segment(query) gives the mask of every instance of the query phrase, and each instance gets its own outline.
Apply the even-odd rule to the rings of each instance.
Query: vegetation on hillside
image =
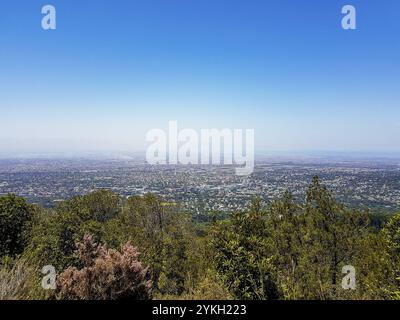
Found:
[[[62,202],[54,209],[47,209],[26,203],[25,199],[12,195],[0,197],[0,299],[237,299],[400,299],[400,214],[380,220],[368,212],[349,209],[340,204],[318,179],[314,178],[301,204],[288,193],[267,206],[256,198],[245,212],[233,212],[229,217],[207,223],[200,223],[177,205],[168,203],[151,194],[123,198],[108,190],[100,190]],[[46,290],[42,288],[43,266],[53,266],[57,273],[55,289]],[[346,290],[342,286],[344,266],[355,267],[356,287]]]

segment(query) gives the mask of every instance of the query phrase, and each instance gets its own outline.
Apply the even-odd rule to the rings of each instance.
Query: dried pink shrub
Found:
[[[57,298],[67,300],[112,300],[129,299],[142,300],[151,299],[151,283],[148,268],[143,266],[138,260],[139,254],[136,248],[129,243],[125,244],[120,251],[112,249],[108,249],[105,245],[96,244],[91,235],[85,235],[83,241],[77,244],[77,254],[84,268],[79,270],[73,267],[67,269],[57,278]]]

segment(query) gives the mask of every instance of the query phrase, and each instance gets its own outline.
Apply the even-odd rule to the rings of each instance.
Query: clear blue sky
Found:
[[[0,152],[73,152],[86,151],[141,150],[146,147],[145,132],[155,127],[166,128],[169,120],[178,120],[179,128],[255,128],[257,151],[295,150],[358,151],[387,152],[400,150],[400,1],[396,0],[256,0],[79,0],[1,0],[0,5]],[[357,8],[357,31],[346,31],[341,28],[341,7],[348,3]],[[57,8],[57,31],[41,30],[41,6],[51,4]]]

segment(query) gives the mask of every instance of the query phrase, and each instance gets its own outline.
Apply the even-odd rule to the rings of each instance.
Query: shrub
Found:
[[[27,287],[28,278],[31,271],[27,265],[24,261],[21,260],[16,262],[12,268],[1,267],[0,272],[0,300],[15,300],[24,299],[27,298],[23,296],[26,291]]]
[[[123,246],[120,252],[113,249],[109,249],[104,245],[96,244],[91,235],[85,235],[83,241],[77,244],[77,255],[82,266],[80,270],[74,267],[67,268],[57,279],[57,298],[68,300],[112,300],[129,299],[142,300],[151,299],[151,281],[149,281],[149,273],[148,268],[144,267],[138,260],[139,252],[129,242]]]

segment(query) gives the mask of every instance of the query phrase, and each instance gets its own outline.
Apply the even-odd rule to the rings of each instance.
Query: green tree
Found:
[[[12,256],[20,254],[24,249],[28,239],[34,212],[33,207],[26,202],[23,198],[12,195],[9,195],[0,197],[0,257],[7,255]]]
[[[79,262],[75,254],[76,248],[76,242],[83,238],[84,234],[89,233],[93,235],[96,241],[102,240],[105,234],[106,223],[117,217],[121,210],[121,203],[118,195],[106,190],[99,190],[84,196],[79,196],[63,202],[53,211],[47,212],[43,212],[38,222],[34,225],[29,245],[24,255],[39,268],[45,265],[51,264],[58,270],[62,270],[69,266],[77,266]]]
[[[60,203],[57,209],[57,212],[69,212],[74,213],[84,220],[92,220],[100,222],[105,222],[117,216],[121,210],[121,199],[119,195],[109,190],[104,189],[100,189],[83,196],[77,196],[67,201]]]
[[[392,296],[396,299],[400,299],[400,212],[391,218],[387,223],[383,229],[382,233],[386,242],[386,247],[390,257],[390,261],[392,266],[392,275],[391,275],[394,280],[394,285],[395,289],[393,289]]]
[[[188,264],[188,252],[191,244],[190,221],[187,215],[181,211],[179,207],[173,204],[164,202],[159,198],[151,194],[147,194],[143,196],[133,196],[127,199],[118,223],[125,231],[119,234],[120,240],[116,242],[131,241],[138,245],[142,251],[142,260],[146,263],[151,266],[151,270],[154,288],[159,291],[166,294],[181,294],[185,289],[185,283],[190,266]]]
[[[375,236],[370,226],[367,212],[361,212],[346,209],[343,205],[337,202],[327,188],[321,184],[318,177],[314,177],[312,182],[308,189],[305,203],[301,207],[296,215],[297,222],[293,223],[293,214],[286,215],[287,224],[292,227],[292,231],[288,227],[286,233],[293,233],[295,238],[290,240],[293,244],[287,247],[286,254],[281,250],[280,254],[289,255],[288,260],[293,260],[296,267],[293,275],[288,282],[295,290],[287,297],[298,299],[340,299],[375,298],[384,296],[381,286],[388,282],[387,274],[389,266],[383,262],[385,257],[383,252],[381,257],[381,252],[374,252],[382,247],[381,237]],[[356,290],[343,290],[342,285],[342,267],[350,265],[356,269],[357,279],[357,285]],[[281,283],[285,287],[285,280]],[[283,218],[280,223],[285,223]],[[380,281],[372,281],[374,278]]]
[[[302,260],[305,249],[305,243],[304,234],[306,227],[306,223],[305,216],[300,205],[295,203],[294,199],[290,193],[286,192],[282,199],[275,200],[268,209],[268,220],[267,224],[270,231],[270,236],[273,247],[273,264],[276,266],[278,283],[280,288],[281,296],[286,299],[299,299],[304,291],[304,284],[301,280],[306,270],[303,269]]]
[[[214,249],[216,270],[230,292],[238,299],[277,299],[279,295],[276,282],[276,271],[272,263],[273,257],[269,229],[267,223],[267,217],[265,213],[261,208],[260,199],[256,199],[252,204],[249,212],[243,213],[234,213],[229,220],[217,223],[214,230],[212,242]]]
[[[214,231],[213,242],[215,252],[214,263],[219,274],[236,298],[245,299],[263,299],[272,298],[295,299],[386,299],[390,291],[391,273],[390,258],[381,234],[371,227],[368,217],[368,213],[349,210],[335,200],[332,194],[320,182],[315,176],[307,191],[307,197],[303,203],[296,202],[288,192],[282,198],[275,201],[266,209],[262,209],[259,201],[254,202],[246,213],[235,213],[226,221],[218,223]],[[356,271],[356,290],[343,290],[342,283],[344,266],[353,266]]]

